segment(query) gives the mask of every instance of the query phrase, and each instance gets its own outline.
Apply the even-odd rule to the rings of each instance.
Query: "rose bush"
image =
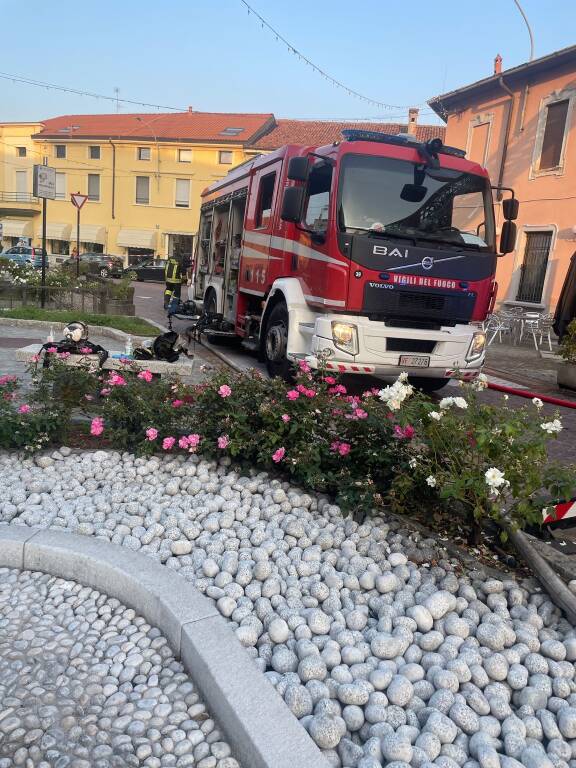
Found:
[[[95,442],[102,436],[107,445],[144,454],[190,452],[217,459],[225,455],[245,468],[256,467],[284,473],[300,486],[332,495],[343,510],[361,518],[383,503],[404,514],[416,506],[443,508],[466,517],[471,524],[483,517],[504,518],[515,526],[540,521],[543,506],[571,496],[576,488],[575,470],[547,462],[547,444],[562,428],[560,417],[542,418],[540,400],[518,409],[509,408],[504,399],[500,405],[489,405],[478,399],[476,390],[486,385],[482,378],[476,384],[464,384],[455,396],[434,400],[414,390],[403,375],[392,385],[351,396],[339,380],[323,371],[314,372],[302,361],[293,383],[267,379],[255,372],[240,374],[221,369],[202,385],[189,386],[176,379],[157,379],[147,371],[133,371],[129,363],[120,372],[95,372],[86,367],[70,368],[58,359],[37,378],[30,402],[49,402],[50,391],[64,374],[78,385],[62,406],[69,420],[71,409],[80,407],[91,416],[90,433]],[[15,413],[20,420],[30,417],[30,413]]]
[[[21,450],[31,453],[37,451],[51,443],[61,441],[65,434],[67,423],[58,404],[51,401],[35,405],[28,402],[19,400],[19,385],[15,376],[0,376],[0,448],[4,449]]]

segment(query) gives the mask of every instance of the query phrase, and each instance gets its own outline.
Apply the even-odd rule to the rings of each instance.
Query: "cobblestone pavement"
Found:
[[[36,572],[0,568],[0,768],[23,766],[27,768],[124,768],[131,765],[152,768],[195,766],[199,768],[239,768],[237,763],[182,665],[176,661],[163,635],[117,600],[76,583]]]

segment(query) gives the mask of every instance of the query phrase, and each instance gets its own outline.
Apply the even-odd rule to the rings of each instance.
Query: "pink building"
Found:
[[[520,203],[516,251],[500,258],[497,274],[499,304],[517,304],[549,310],[554,310],[572,254],[576,248],[576,45],[508,70],[501,71],[502,59],[496,56],[493,76],[432,99],[429,104],[447,124],[445,144],[467,149],[467,157],[487,167],[494,186],[512,187]],[[500,196],[495,192],[497,224],[502,222]]]

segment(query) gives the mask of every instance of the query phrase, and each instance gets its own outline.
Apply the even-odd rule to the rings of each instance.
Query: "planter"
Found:
[[[120,315],[135,316],[135,308],[133,302],[129,300],[111,299],[106,297],[105,304],[106,309],[104,314],[115,315]]]
[[[571,363],[565,362],[560,365],[557,371],[557,382],[559,387],[574,390],[576,391],[576,363]]]

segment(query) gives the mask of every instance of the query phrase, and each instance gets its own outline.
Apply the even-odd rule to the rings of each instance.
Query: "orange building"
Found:
[[[576,45],[502,72],[502,58],[496,57],[492,76],[429,100],[429,104],[447,124],[445,144],[467,149],[467,157],[487,166],[494,186],[512,187],[520,203],[517,244],[514,252],[500,258],[497,273],[499,304],[516,304],[548,310],[554,310],[572,254],[576,248]],[[500,195],[495,192],[497,223],[502,223]]]

